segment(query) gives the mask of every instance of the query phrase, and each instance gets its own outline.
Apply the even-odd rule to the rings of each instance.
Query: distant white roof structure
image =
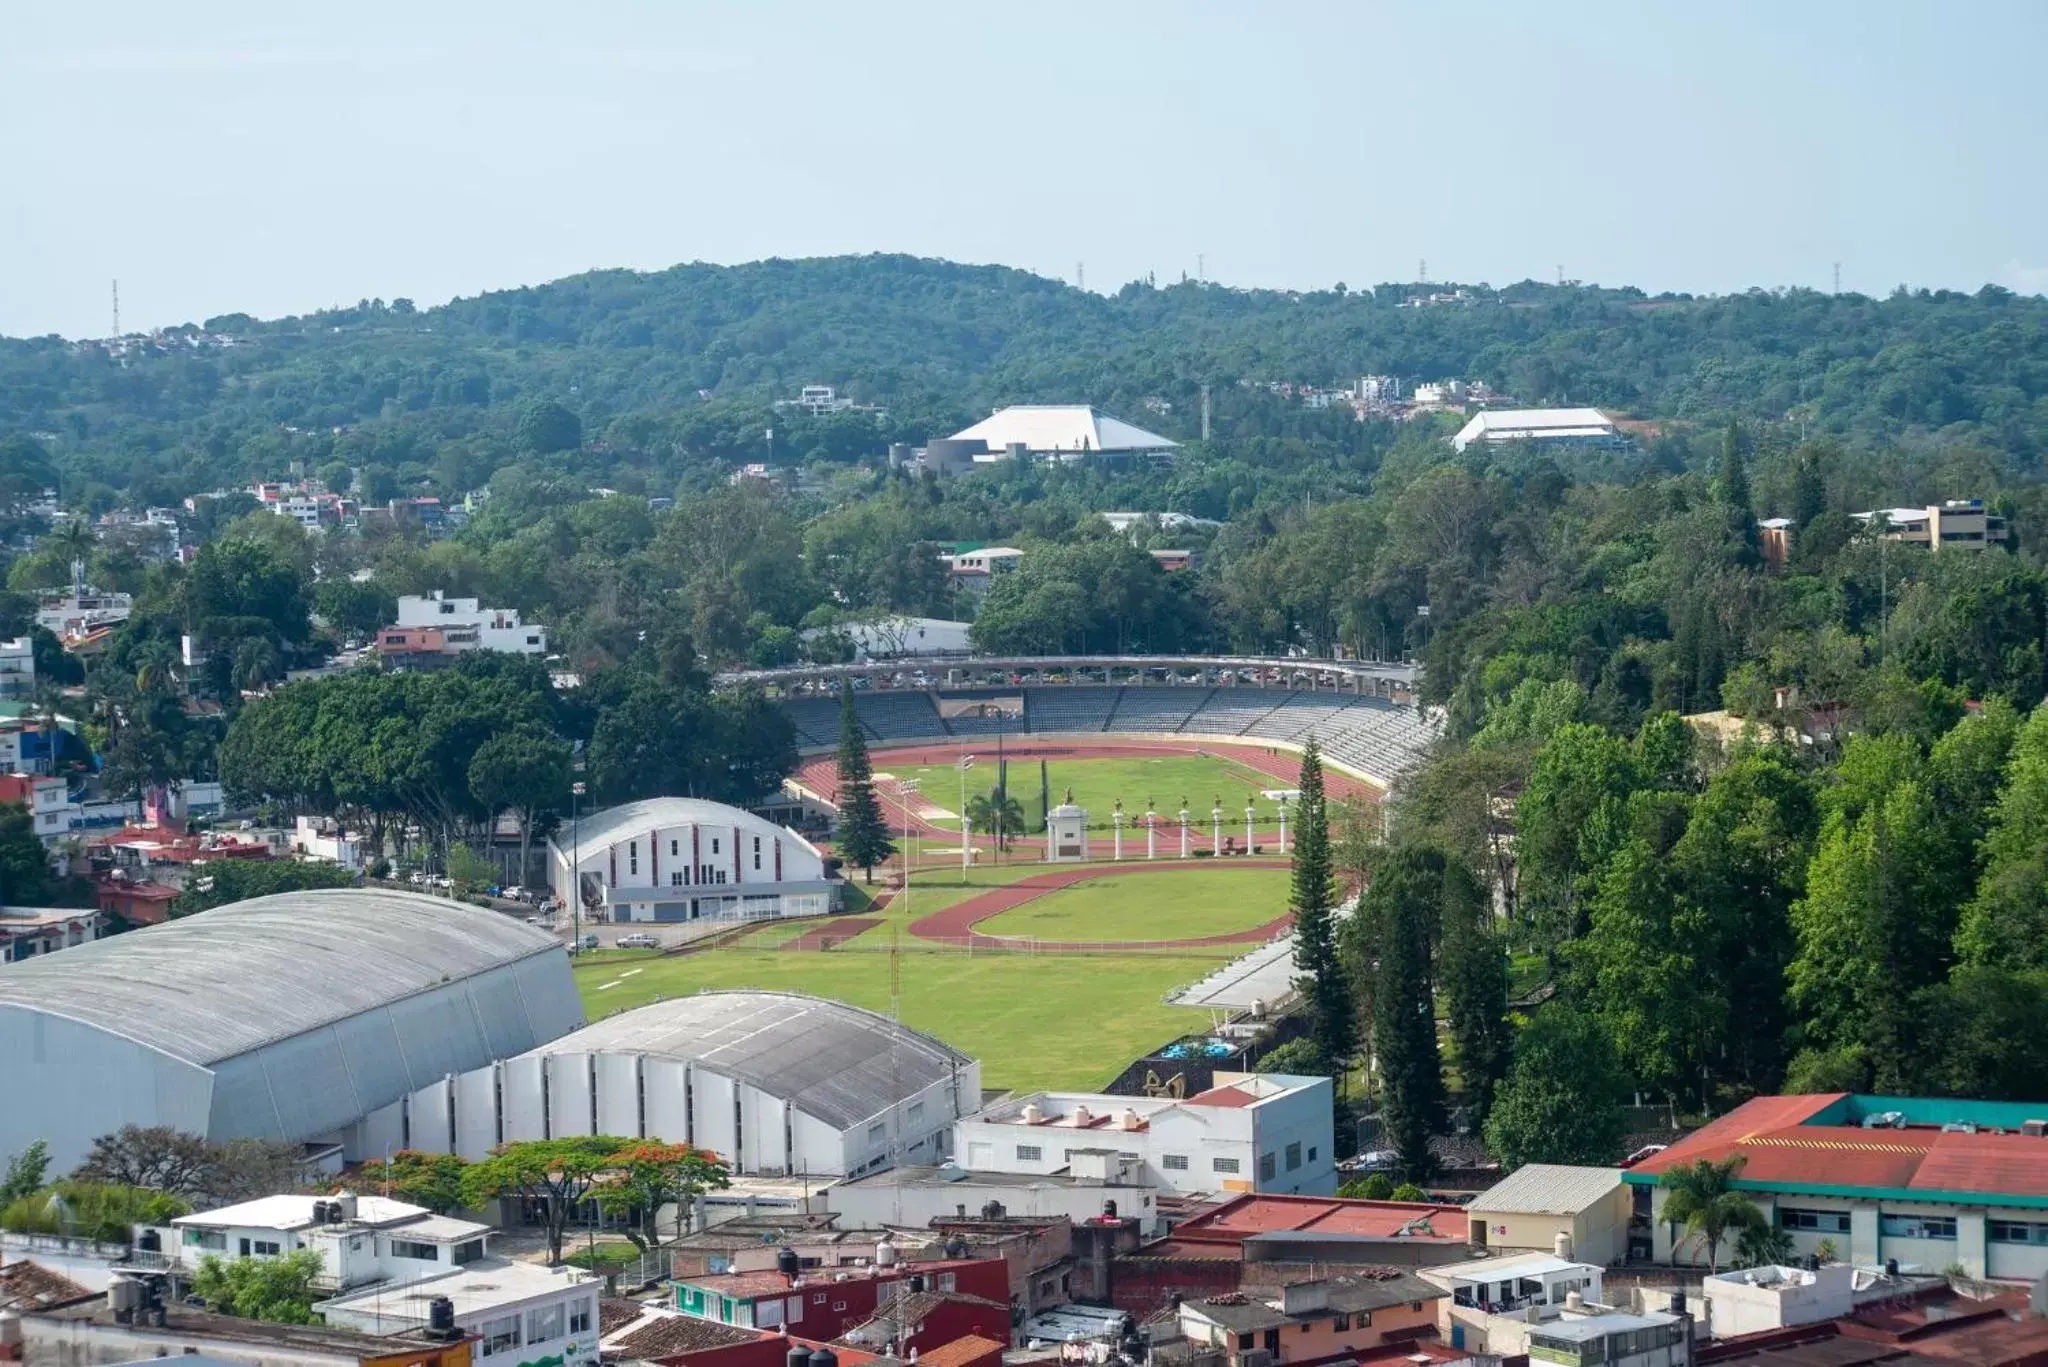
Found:
[[[1521,440],[1584,441],[1612,440],[1620,435],[1611,418],[1594,408],[1559,408],[1549,409],[1490,410],[1477,413],[1451,440],[1455,450],[1462,452],[1476,440],[1490,443]]]
[[[1178,443],[1083,405],[1015,405],[998,410],[989,417],[954,435],[953,440],[984,440],[992,452],[1000,453],[1014,443],[1022,443],[1031,454],[1043,456],[1075,456],[1088,453],[1128,454],[1176,449]]]

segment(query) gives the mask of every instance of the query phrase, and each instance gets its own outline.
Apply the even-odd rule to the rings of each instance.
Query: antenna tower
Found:
[[[1833,264],[1833,292],[1838,296],[1841,292],[1841,263],[1838,261]]]
[[[1206,281],[1205,268],[1205,257],[1203,253],[1198,253],[1197,260],[1197,281]]]
[[[1076,270],[1076,289],[1085,289],[1085,266],[1083,262],[1077,261]]]
[[[1424,284],[1428,283],[1428,275],[1426,258],[1420,258],[1418,264],[1418,283]]]
[[[1211,429],[1211,404],[1210,387],[1208,383],[1203,383],[1201,393],[1202,405],[1201,410],[1201,433],[1202,439],[1205,443],[1210,439]]]
[[[118,338],[121,334],[118,285],[118,278],[112,280],[112,336]]]
[[[1558,284],[1561,288],[1565,283],[1564,267],[1559,263],[1557,270]]]

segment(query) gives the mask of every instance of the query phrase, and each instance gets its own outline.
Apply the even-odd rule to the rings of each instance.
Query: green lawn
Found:
[[[679,955],[612,956],[577,965],[576,978],[592,1020],[654,1000],[709,989],[753,987],[807,992],[886,1012],[889,1008],[888,947],[893,934],[900,948],[903,1019],[982,1060],[984,1087],[1089,1089],[1104,1084],[1143,1051],[1207,1025],[1206,1013],[1162,1004],[1165,993],[1208,974],[1237,947],[1059,955],[964,951],[929,947],[904,933],[904,924],[984,891],[1047,871],[1047,865],[1032,861],[975,867],[964,879],[957,868],[918,873],[907,913],[900,897],[879,915],[883,921],[841,949],[821,952],[764,948],[757,937],[736,947]],[[1276,870],[1206,868],[1108,879],[1158,906],[1254,904],[1262,911],[1228,930],[1279,916],[1286,874]],[[762,927],[757,936],[780,941],[830,923],[811,918]],[[1149,929],[1123,938],[1155,935],[1160,912],[1146,913]]]
[[[1285,870],[1233,867],[1223,863],[1195,870],[1137,873],[1094,879],[1049,892],[1024,905],[981,922],[976,928],[982,934],[1070,942],[1185,939],[1237,932],[1264,925],[1285,913],[1289,876]]]
[[[1247,794],[1288,786],[1288,782],[1216,756],[1162,755],[1139,758],[1055,759],[1047,762],[1049,794],[1056,805],[1071,788],[1075,802],[1089,810],[1091,825],[1110,828],[1115,801],[1121,797],[1128,818],[1134,822],[1152,801],[1162,820],[1173,820],[1185,798],[1198,836],[1206,841],[1213,803],[1220,796],[1225,815],[1224,834],[1242,837]],[[951,819],[932,817],[936,824],[954,825],[960,803],[960,774],[951,764],[899,770],[880,766],[897,778],[914,778],[927,801],[953,815]],[[1036,760],[1018,760],[1009,765],[1009,791],[1025,809],[1027,825],[1039,821],[1039,774]],[[992,745],[989,754],[975,748],[976,764],[966,775],[968,799],[991,790],[995,784],[996,764]],[[1275,805],[1261,798],[1255,800],[1261,830],[1276,820]],[[1142,843],[1142,834],[1133,830],[1126,838]],[[1162,845],[1170,837],[1162,830]]]
[[[1162,1004],[1164,994],[1213,970],[1222,956],[1155,952],[1127,955],[980,953],[919,949],[906,938],[901,956],[902,1019],[981,1060],[985,1087],[1090,1089],[1106,1083],[1134,1057],[1179,1035],[1205,1027],[1206,1013]],[[852,950],[813,952],[731,949],[688,955],[633,966],[640,970],[622,978],[620,964],[579,967],[576,976],[592,1019],[654,1000],[710,988],[756,988],[801,991],[887,1012],[891,1003],[887,954]],[[860,942],[885,945],[888,927],[875,927]]]

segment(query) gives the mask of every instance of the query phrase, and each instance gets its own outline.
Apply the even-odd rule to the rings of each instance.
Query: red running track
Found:
[[[783,943],[780,948],[793,951],[808,951],[827,950],[881,923],[880,918],[840,918]]]
[[[1172,940],[1082,942],[1067,946],[1061,942],[985,935],[973,929],[977,923],[1027,903],[1051,891],[1091,879],[1140,873],[1161,874],[1190,869],[1289,868],[1287,860],[1229,859],[1091,865],[1050,871],[984,892],[950,908],[912,922],[909,933],[923,939],[966,944],[971,948],[1013,948],[1028,943],[1047,953],[1168,948],[1190,948],[1266,942],[1292,925],[1291,913],[1261,926],[1227,934]]]
[[[1021,739],[1004,743],[1003,756],[1026,760],[1140,758],[1161,755],[1185,756],[1206,753],[1250,767],[1291,787],[1299,778],[1299,755],[1252,742],[1236,743],[1203,739],[1185,742],[1109,741],[1099,744],[1069,739],[1041,741]],[[982,758],[988,757],[978,744],[989,737],[964,737],[951,742],[895,747],[871,752],[871,763],[878,770],[955,764],[971,744]],[[822,755],[801,765],[797,776],[804,785],[831,802],[837,799],[836,759]],[[1325,791],[1333,797],[1379,801],[1378,789],[1333,769],[1325,768]],[[885,819],[894,831],[901,831],[903,818],[899,791],[890,782],[877,785],[884,800]],[[913,813],[910,821],[921,836],[958,838],[958,831],[934,824]],[[1043,838],[1026,836],[1016,843],[1028,845]]]

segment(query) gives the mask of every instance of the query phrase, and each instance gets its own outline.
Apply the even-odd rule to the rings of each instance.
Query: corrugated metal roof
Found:
[[[736,807],[708,800],[665,796],[634,801],[593,813],[576,822],[562,824],[550,839],[556,849],[569,852],[578,840],[594,848],[654,830],[693,825],[735,827],[757,834],[779,836],[815,853],[815,847],[794,832]]]
[[[533,1054],[640,1054],[693,1062],[755,1087],[843,1130],[854,1127],[897,1102],[945,1079],[973,1060],[935,1039],[877,1014],[839,1002],[800,994],[760,991],[705,992],[625,1011],[541,1046]]]
[[[447,899],[394,891],[343,889],[288,893],[241,902],[0,968],[0,1007],[13,1006],[73,1019],[149,1045],[195,1065],[208,1066],[454,981],[536,955],[563,952],[559,939],[508,916]]]
[[[954,440],[984,440],[994,452],[1001,452],[1011,443],[1022,442],[1030,452],[1103,452],[1168,450],[1178,443],[1082,405],[1014,405],[1002,409],[954,436]]]
[[[1473,1200],[1470,1209],[1491,1213],[1552,1214],[1578,1214],[1624,1185],[1620,1169],[1546,1164],[1526,1164]]]

